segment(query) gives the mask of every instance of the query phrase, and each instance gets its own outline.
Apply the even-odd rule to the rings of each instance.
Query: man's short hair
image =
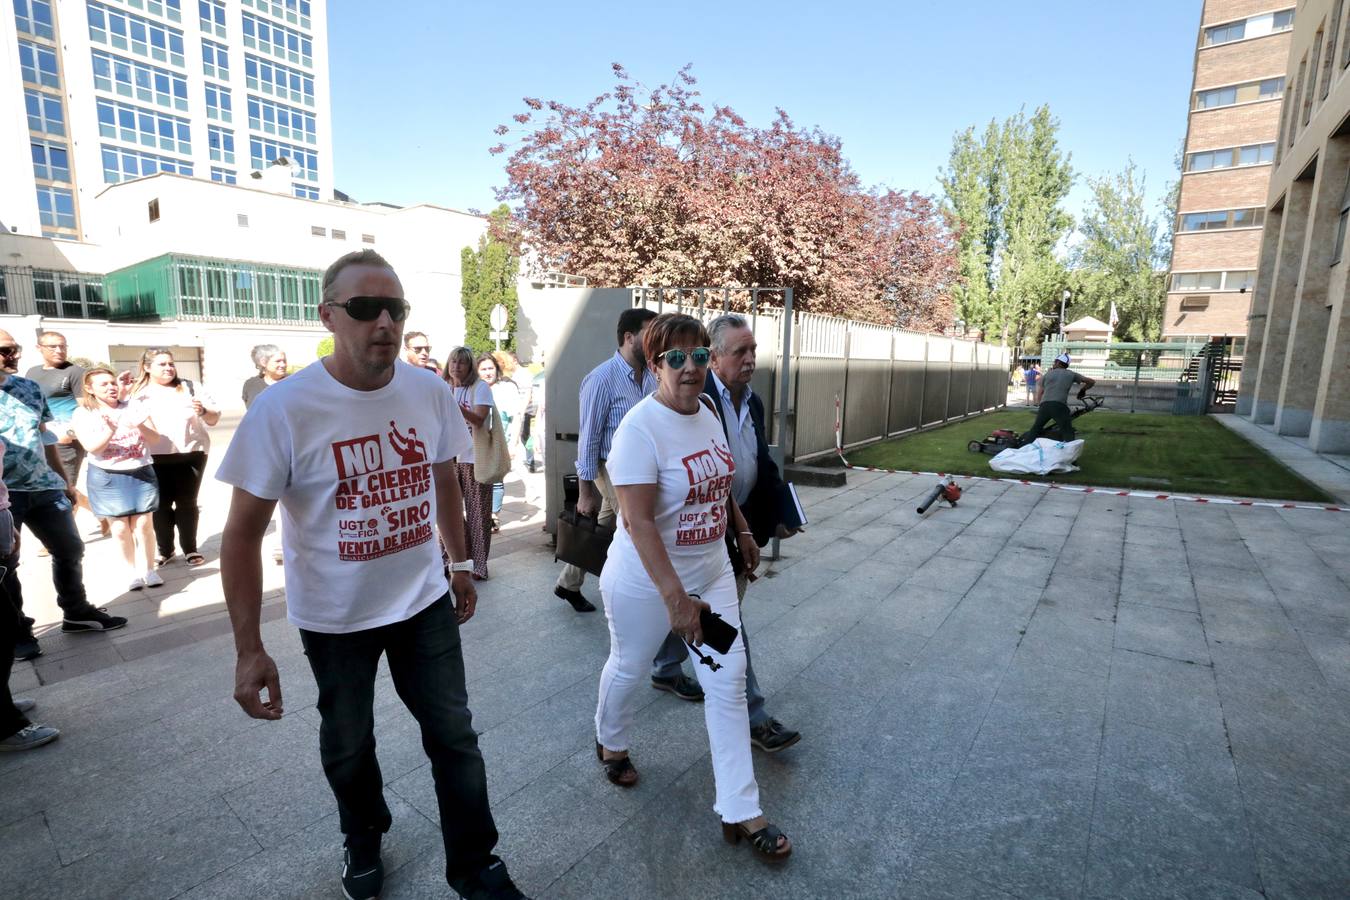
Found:
[[[732,312],[717,316],[707,324],[707,329],[711,348],[722,353],[725,349],[726,334],[730,331],[749,328],[749,324],[745,318]]]
[[[660,354],[671,348],[678,339],[691,340],[699,346],[707,346],[709,340],[707,331],[702,322],[691,316],[679,313],[665,313],[656,317],[643,333],[643,351],[647,360],[652,361]]]
[[[392,265],[380,254],[372,249],[367,248],[350,252],[340,257],[332,263],[324,273],[322,280],[321,302],[327,302],[335,299],[334,285],[342,270],[350,266],[358,265],[385,268],[394,273]]]
[[[405,349],[409,347],[413,339],[418,338],[425,338],[427,337],[425,333],[418,331],[413,331],[409,332],[405,332],[403,336],[403,345]]]
[[[274,344],[260,344],[252,348],[251,353],[251,358],[256,368],[260,370],[265,369],[268,361],[282,352],[281,348]]]
[[[63,342],[67,341],[65,337],[62,333],[54,331],[43,331],[38,334],[37,339],[39,346],[42,346],[42,340],[45,338],[58,338]]]
[[[658,315],[655,311],[644,308],[631,308],[623,311],[618,319],[617,332],[617,342],[621,347],[626,333],[637,334],[642,331],[643,326]]]

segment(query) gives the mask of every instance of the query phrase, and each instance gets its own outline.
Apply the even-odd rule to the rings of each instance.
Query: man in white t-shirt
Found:
[[[237,649],[235,698],[251,717],[278,720],[283,712],[278,670],[263,646],[260,630],[262,540],[274,507],[281,502],[288,618],[298,627],[318,688],[321,760],[337,801],[345,842],[342,886],[349,899],[377,897],[383,882],[379,843],[392,822],[375,751],[372,706],[379,658],[386,653],[395,688],[419,723],[436,782],[449,885],[466,898],[523,898],[492,851],[498,837],[488,803],[485,772],[467,704],[459,627],[473,615],[476,598],[465,553],[461,495],[454,475],[455,457],[470,448],[468,433],[449,388],[431,372],[398,361],[401,330],[409,308],[396,273],[378,253],[365,249],[342,256],[324,274],[319,318],[334,337],[333,353],[260,393],[240,424],[216,476],[235,488],[221,547],[222,576]],[[450,591],[443,572],[437,530],[453,558]]]

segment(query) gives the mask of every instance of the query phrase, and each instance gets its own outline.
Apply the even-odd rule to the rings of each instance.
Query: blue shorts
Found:
[[[149,465],[130,471],[109,471],[90,464],[87,474],[87,485],[90,505],[95,515],[101,518],[118,518],[155,512],[159,504],[159,489],[153,466]]]

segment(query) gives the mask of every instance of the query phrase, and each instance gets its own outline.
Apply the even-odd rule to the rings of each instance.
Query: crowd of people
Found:
[[[381,840],[392,823],[375,752],[373,702],[379,660],[385,656],[398,694],[420,725],[439,801],[449,886],[475,900],[523,897],[494,852],[498,837],[467,697],[459,632],[474,613],[502,503],[501,441],[533,471],[541,454],[544,378],[521,368],[513,356],[453,348],[439,367],[426,334],[402,330],[410,310],[396,272],[377,252],[362,249],[338,259],[323,276],[319,318],[334,337],[333,353],[292,374],[281,349],[265,344],[252,352],[258,374],[243,386],[246,411],[216,473],[233,490],[220,550],[222,582],[237,652],[234,698],[250,717],[278,720],[284,713],[280,675],[261,638],[262,568],[270,530],[279,542],[272,557],[284,561],[288,618],[298,629],[318,692],[320,760],[337,803],[344,846],[341,886],[349,898],[376,897],[382,885]],[[595,752],[605,778],[624,790],[640,781],[632,750],[641,683],[703,705],[722,837],[774,862],[788,858],[793,843],[763,812],[751,748],[776,754],[802,739],[769,714],[755,677],[741,607],[767,541],[795,534],[780,519],[780,473],[767,448],[763,404],[751,388],[757,345],[748,321],[730,313],[705,324],[694,317],[632,309],[618,318],[616,351],[581,382],[577,511],[617,527],[598,585],[610,636],[594,713]],[[131,380],[102,365],[83,370],[63,360],[64,338],[48,331],[38,341],[53,357],[36,380],[15,375],[18,345],[0,332],[4,491],[0,493],[0,546],[6,568],[0,624],[20,659],[39,652],[17,583],[18,535],[22,524],[50,550],[66,631],[108,631],[127,623],[87,602],[80,572],[83,544],[73,522],[80,457],[86,462],[84,502],[118,540],[133,590],[163,584],[157,572],[181,550],[186,565],[200,565],[196,500],[219,407],[201,386],[179,377],[171,353],[148,350]],[[33,702],[9,697],[6,672],[0,724],[5,750],[40,746],[58,733],[27,718]],[[585,574],[569,565],[559,576],[554,593],[581,614],[597,609],[582,593]]]
[[[0,493],[0,568],[0,642],[4,685],[0,692],[0,751],[26,750],[49,743],[61,734],[57,728],[31,722],[26,715],[36,704],[9,696],[8,679],[13,660],[31,660],[43,654],[30,616],[25,615],[19,570],[20,538],[24,528],[41,544],[40,554],[49,557],[64,633],[100,633],[124,628],[127,620],[89,602],[83,578],[84,543],[75,514],[85,508],[97,521],[98,535],[113,537],[120,551],[129,591],[161,587],[165,583],[159,570],[175,559],[175,538],[189,567],[205,562],[197,545],[198,497],[210,444],[208,429],[219,421],[220,408],[201,386],[179,376],[172,352],[162,348],[147,349],[134,370],[119,372],[104,364],[85,368],[71,361],[65,336],[52,330],[37,335],[42,364],[18,375],[22,348],[8,332],[0,331],[0,459],[3,463],[3,489]]]

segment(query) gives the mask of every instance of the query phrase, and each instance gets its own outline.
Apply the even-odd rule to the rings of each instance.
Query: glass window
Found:
[[[245,46],[266,53],[279,59],[312,67],[312,41],[308,35],[257,17],[245,12],[242,16],[244,42]]]
[[[31,131],[55,135],[65,135],[62,101],[59,97],[43,93],[34,89],[26,88],[24,93],[28,124]]]
[[[209,154],[212,161],[233,165],[235,161],[233,132],[211,124],[207,130]]]
[[[1223,289],[1228,291],[1251,290],[1254,286],[1255,270],[1242,270],[1240,271],[1229,271],[1225,273],[1224,285]]]
[[[41,225],[62,228],[75,228],[74,195],[72,189],[46,186],[37,186],[37,196]]]
[[[52,48],[35,44],[28,40],[18,40],[22,76],[25,81],[34,84],[57,88],[61,86],[59,69],[55,52]]]
[[[224,39],[227,35],[224,0],[199,0],[199,23],[203,33],[211,34]]]
[[[1283,95],[1285,79],[1282,75],[1281,77],[1263,80],[1259,84],[1259,99],[1272,99]]]
[[[263,169],[275,159],[285,158],[294,166],[296,175],[303,180],[313,182],[318,180],[317,154],[314,150],[256,137],[250,137],[250,166],[256,170]]]
[[[184,111],[188,109],[186,80],[184,76],[142,62],[126,59],[98,49],[91,51],[95,86],[99,90]]]
[[[232,121],[232,103],[230,89],[211,84],[205,84],[206,107],[208,118],[228,122]]]
[[[105,144],[101,148],[105,183],[113,183],[163,172],[175,173],[189,176],[193,175],[193,167],[190,161],[174,159]]]
[[[1203,42],[1202,46],[1211,46],[1241,40],[1245,37],[1245,20],[1238,22],[1215,26],[1205,29]]]
[[[168,152],[190,155],[192,151],[190,125],[188,119],[106,98],[98,98],[96,102],[100,135],[105,138],[118,140]]]
[[[49,0],[13,0],[17,31],[48,39],[54,39],[52,6]]]
[[[229,69],[228,48],[223,45],[204,39],[202,40],[203,70],[206,75],[223,80],[229,80]]]
[[[1221,288],[1223,272],[1200,272],[1196,273],[1174,273],[1172,289],[1174,292],[1208,290],[1217,290]]]
[[[298,183],[293,183],[292,187],[294,196],[302,199],[319,200],[319,192],[317,188],[312,186]]]
[[[250,89],[314,107],[314,81],[312,77],[294,69],[246,53],[245,58],[246,85]]]
[[[313,144],[317,142],[315,118],[313,113],[291,107],[263,98],[248,96],[248,103],[249,128],[288,139],[302,141]]]
[[[237,184],[237,175],[235,171],[213,166],[210,169],[210,174],[211,180],[222,183],[229,184]]]
[[[183,33],[178,30],[124,11],[91,0],[86,7],[91,40],[180,67],[184,65],[184,48]]]
[[[1295,15],[1295,9],[1290,9],[1277,12],[1273,15],[1272,31],[1281,31],[1291,29],[1293,26]]]
[[[1262,224],[1264,211],[1261,207],[1254,208],[1234,209],[1232,217],[1232,227],[1236,228],[1251,227],[1255,227]]]
[[[71,182],[69,160],[66,144],[40,140],[32,140],[30,146],[35,178],[54,181]]]

